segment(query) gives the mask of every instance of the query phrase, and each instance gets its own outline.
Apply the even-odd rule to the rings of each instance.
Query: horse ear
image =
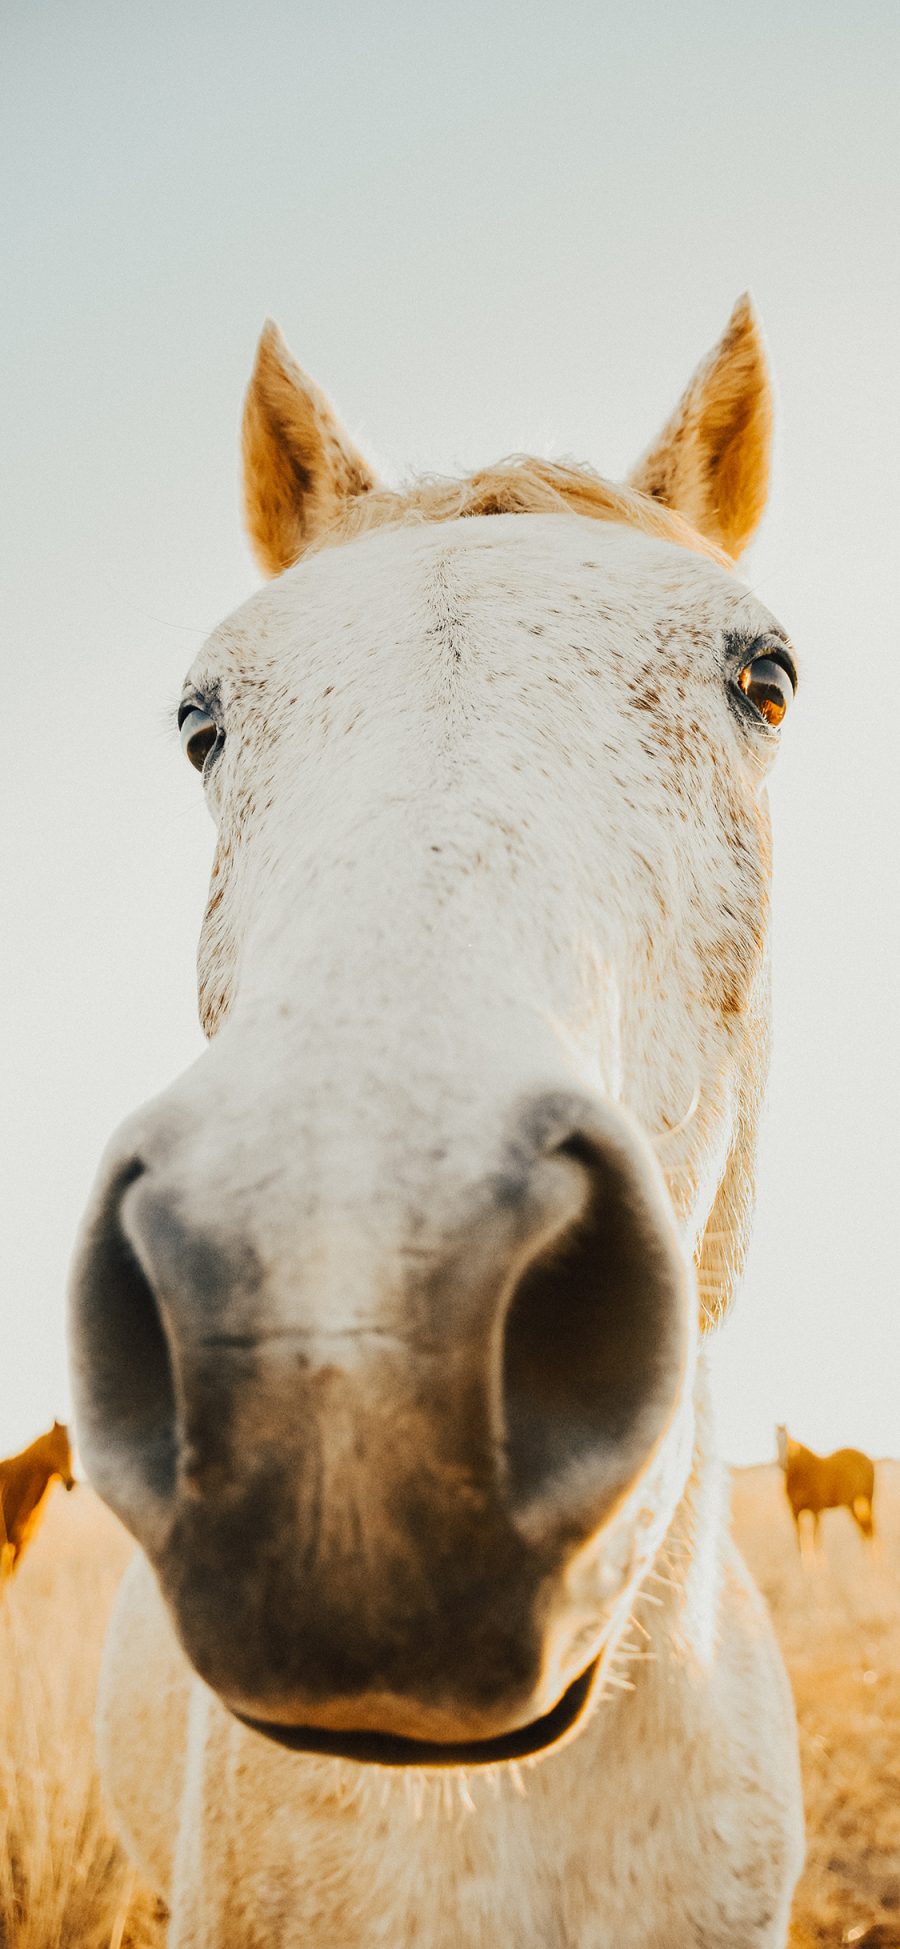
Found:
[[[630,475],[630,484],[681,513],[700,533],[734,557],[739,556],[755,532],[765,505],[768,487],[772,431],[772,389],[761,327],[749,294],[744,294],[736,303],[724,335],[692,379],[675,412],[658,439]]]
[[[343,504],[375,486],[373,474],[340,425],[327,398],[294,361],[276,325],[269,319],[263,329],[245,405],[242,431],[245,513],[251,541],[262,570],[272,576],[292,565],[311,541],[337,517]]]

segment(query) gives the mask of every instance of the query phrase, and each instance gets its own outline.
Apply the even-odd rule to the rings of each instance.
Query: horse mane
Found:
[[[691,526],[684,516],[631,485],[609,483],[586,464],[553,462],[526,455],[515,455],[463,478],[422,475],[398,490],[376,486],[341,503],[334,517],[315,538],[314,547],[335,545],[382,527],[410,523],[434,523],[467,517],[500,514],[575,513],[600,521],[619,523],[701,553],[727,567],[734,566],[729,556]]]

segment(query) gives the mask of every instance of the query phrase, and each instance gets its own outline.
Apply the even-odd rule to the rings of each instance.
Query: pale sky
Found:
[[[456,472],[518,450],[579,457],[620,476],[654,433],[747,285],[761,307],[778,384],[778,441],[771,511],[745,572],[799,644],[804,676],[772,794],[776,830],[774,1054],[750,1272],[717,1356],[722,1449],[740,1462],[769,1455],[776,1419],[820,1449],[851,1441],[879,1453],[900,1453],[898,1222],[898,495],[898,112],[900,14],[894,2],[597,0],[308,5],[279,1],[6,0],[0,27],[0,159],[5,196],[2,346],[3,812],[3,1223],[0,1241],[0,1454],[19,1446],[68,1406],[62,1300],[72,1237],[104,1143],[120,1119],[198,1053],[193,964],[213,837],[197,783],[167,728],[167,713],[202,636],[258,582],[239,523],[239,409],[263,315],[271,313],[389,479],[418,468]]]

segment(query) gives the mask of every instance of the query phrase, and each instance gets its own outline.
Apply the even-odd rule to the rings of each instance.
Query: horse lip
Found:
[[[533,1721],[495,1737],[457,1742],[429,1741],[371,1731],[332,1731],[324,1728],[282,1725],[235,1712],[234,1716],[250,1729],[293,1751],[315,1754],[386,1767],[475,1768],[528,1758],[561,1745],[575,1730],[584,1715],[592,1693],[599,1662],[599,1657],[569,1686],[553,1708]]]

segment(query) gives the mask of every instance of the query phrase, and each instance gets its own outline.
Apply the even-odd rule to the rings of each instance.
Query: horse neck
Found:
[[[808,1459],[816,1460],[820,1459],[812,1450],[788,1436],[786,1454],[787,1464],[802,1462]]]
[[[17,1458],[18,1462],[36,1475],[44,1474],[48,1481],[52,1475],[60,1473],[60,1466],[54,1451],[53,1433],[49,1430],[34,1440]]]

